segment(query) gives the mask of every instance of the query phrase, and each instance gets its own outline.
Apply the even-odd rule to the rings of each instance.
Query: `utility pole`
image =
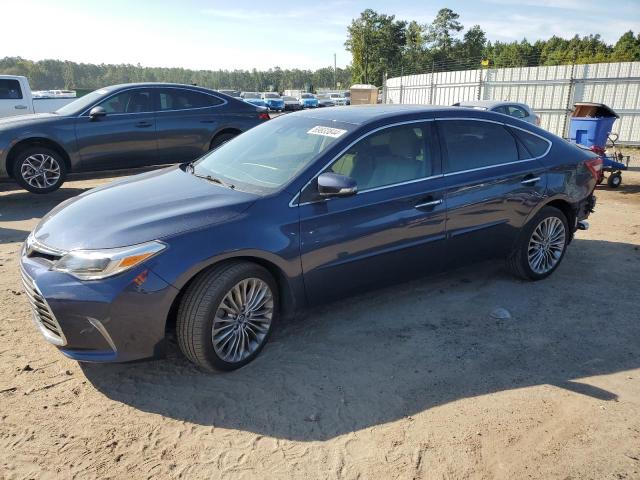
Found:
[[[337,89],[337,68],[336,53],[334,53],[334,89]]]

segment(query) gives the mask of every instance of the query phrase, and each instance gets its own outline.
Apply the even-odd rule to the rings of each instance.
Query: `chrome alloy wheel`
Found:
[[[20,173],[25,182],[37,189],[43,189],[48,188],[54,185],[60,180],[61,170],[59,163],[55,158],[47,154],[32,154],[23,161],[20,169]]]
[[[257,350],[264,342],[272,321],[274,303],[272,291],[266,282],[257,278],[248,278],[239,282],[227,292],[217,309],[212,328],[212,342],[216,353],[224,362],[236,363],[245,359]]]
[[[533,272],[540,274],[545,274],[554,268],[560,260],[565,247],[566,234],[564,223],[557,217],[552,216],[544,219],[537,225],[532,234],[529,243],[527,252],[529,265]]]

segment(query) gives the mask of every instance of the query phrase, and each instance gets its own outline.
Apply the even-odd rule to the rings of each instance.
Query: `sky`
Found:
[[[344,48],[347,25],[365,9],[371,8],[381,13],[394,14],[399,19],[429,23],[440,8],[448,7],[460,14],[460,20],[466,29],[479,23],[490,40],[511,41],[526,37],[530,42],[556,35],[567,37],[598,33],[610,44],[628,29],[640,34],[640,0],[617,0],[611,3],[600,0],[402,0],[351,0],[298,1],[216,0],[112,0],[108,2],[92,0],[23,0],[9,2],[2,8],[5,19],[22,20],[2,22],[0,29],[0,56],[20,56],[31,60],[56,59],[88,63],[128,63],[159,67],[179,67],[195,69],[266,69],[274,67],[315,69],[332,65],[335,52],[339,68],[350,63],[350,54]]]

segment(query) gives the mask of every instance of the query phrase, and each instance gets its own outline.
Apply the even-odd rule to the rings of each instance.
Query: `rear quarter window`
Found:
[[[523,143],[525,147],[532,157],[539,157],[544,155],[547,151],[549,147],[549,142],[537,136],[518,129],[513,128],[512,131],[517,138]]]

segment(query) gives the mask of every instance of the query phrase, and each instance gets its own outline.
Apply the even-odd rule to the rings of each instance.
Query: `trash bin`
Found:
[[[610,108],[604,104],[583,102],[575,104],[570,120],[569,137],[571,142],[588,147],[596,146],[604,148],[615,121],[619,116]]]

